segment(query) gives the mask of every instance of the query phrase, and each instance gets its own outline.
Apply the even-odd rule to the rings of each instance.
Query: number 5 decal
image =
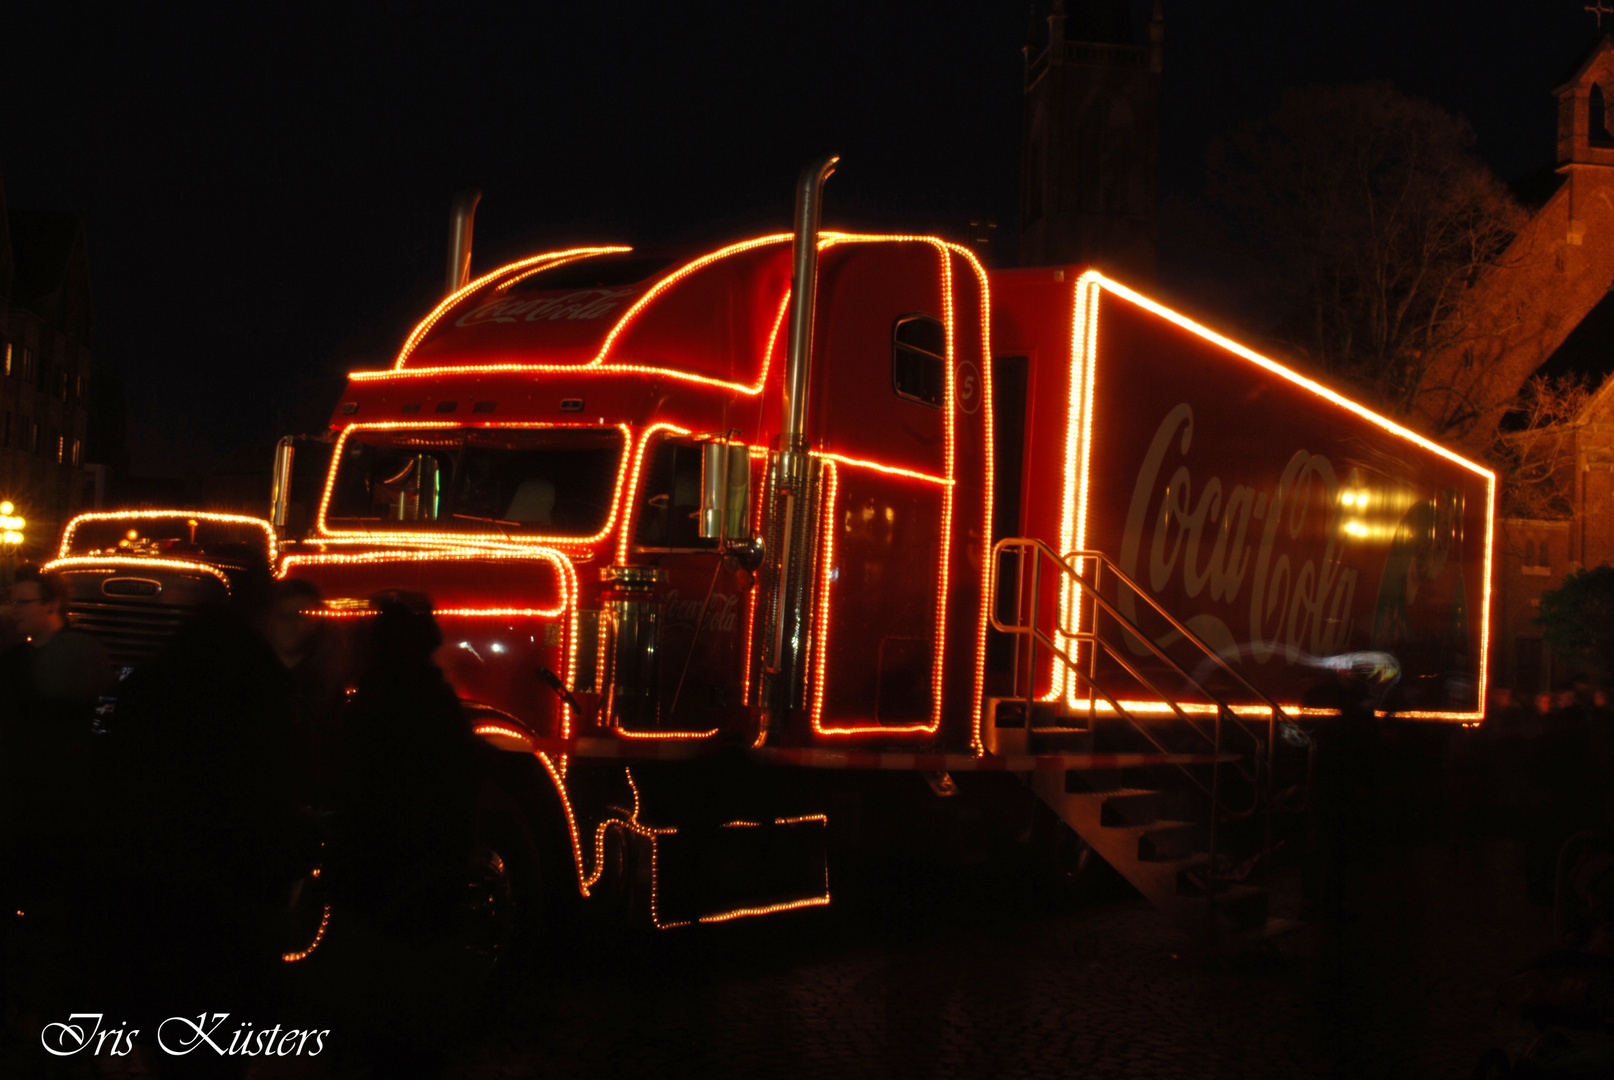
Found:
[[[956,376],[956,388],[958,407],[964,414],[973,414],[978,410],[982,395],[981,379],[978,369],[974,363],[966,360],[958,364]]]

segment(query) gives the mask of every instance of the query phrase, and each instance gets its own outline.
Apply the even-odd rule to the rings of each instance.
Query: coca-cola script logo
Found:
[[[528,298],[504,296],[474,308],[454,321],[458,328],[490,323],[505,323],[567,320],[589,320],[601,318],[617,310],[636,291],[630,288],[597,288],[576,291],[559,296]]]
[[[736,629],[739,595],[714,591],[706,605],[703,627],[706,631],[718,633],[731,633]],[[682,597],[677,589],[668,591],[663,599],[666,623],[670,626],[680,625],[693,627],[701,612],[703,601],[692,597]]]
[[[1175,445],[1176,455],[1188,459],[1194,432],[1193,408],[1184,402],[1171,410],[1158,427],[1136,479],[1121,544],[1120,563],[1124,573],[1159,596],[1175,584],[1189,600],[1209,601],[1244,615],[1247,624],[1240,635],[1228,626],[1239,622],[1239,614],[1217,615],[1203,610],[1184,620],[1188,628],[1230,661],[1247,652],[1261,664],[1280,652],[1289,662],[1339,652],[1349,633],[1358,572],[1341,564],[1340,483],[1328,458],[1299,449],[1290,456],[1271,492],[1239,484],[1226,491],[1220,476],[1203,477],[1195,499],[1192,474],[1186,459],[1162,486],[1160,479]],[[1121,589],[1118,606],[1129,619],[1137,620],[1135,598]],[[1143,655],[1146,646],[1129,637],[1133,649]],[[1174,632],[1158,640],[1162,646],[1177,636]]]

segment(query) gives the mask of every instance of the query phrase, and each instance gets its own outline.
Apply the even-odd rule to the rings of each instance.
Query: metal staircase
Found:
[[[1001,754],[1059,754],[1085,766],[1026,774],[1027,785],[1076,833],[1171,920],[1203,946],[1233,950],[1292,928],[1296,923],[1270,914],[1268,890],[1236,880],[1228,853],[1220,848],[1227,826],[1236,822],[1260,834],[1258,851],[1270,850],[1274,749],[1284,711],[1099,552],[1081,551],[1060,555],[1036,538],[1008,538],[993,546],[992,626],[1014,639],[1014,694],[988,700],[987,752]],[[1120,607],[1122,593],[1131,593],[1135,615],[1181,636],[1180,652],[1192,651],[1200,658],[1192,674]],[[1051,668],[1049,657],[1072,686],[1058,701],[1037,699],[1038,672]],[[1144,749],[1152,764],[1142,769],[1107,768],[1107,751]],[[1112,693],[1118,682],[1135,685],[1139,700],[1123,702]],[[1044,618],[1048,586],[1065,602]],[[1237,696],[1243,716],[1226,699]]]

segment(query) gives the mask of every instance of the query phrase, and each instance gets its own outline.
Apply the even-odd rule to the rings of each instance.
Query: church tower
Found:
[[[1045,45],[1037,45],[1034,32],[1026,47],[1021,213],[1020,263],[1027,266],[1066,263],[1091,264],[1125,283],[1149,286],[1155,274],[1158,194],[1159,110],[1163,24],[1160,0],[1155,1],[1146,44],[1140,44],[1133,33],[1127,0],[1070,0],[1054,0]]]

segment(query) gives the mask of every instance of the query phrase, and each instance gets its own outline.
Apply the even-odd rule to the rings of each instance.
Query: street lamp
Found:
[[[4,584],[9,586],[14,578],[14,564],[16,553],[25,541],[25,519],[15,513],[15,506],[10,500],[0,501],[0,555],[4,555],[0,562],[4,570]]]

